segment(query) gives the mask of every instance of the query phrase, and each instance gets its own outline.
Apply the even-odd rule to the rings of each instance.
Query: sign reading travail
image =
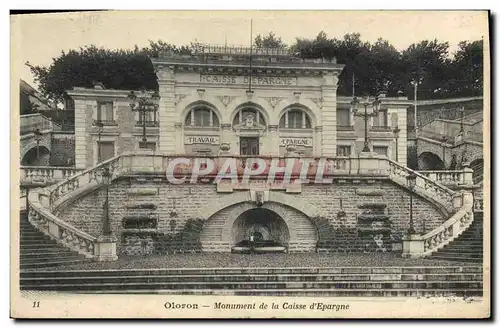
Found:
[[[241,76],[219,75],[210,75],[200,74],[200,82],[204,83],[217,84],[249,84],[249,76]],[[252,85],[297,85],[297,77],[263,76],[253,76],[252,79]]]
[[[186,135],[184,144],[211,144],[215,145],[219,144],[219,137],[217,136],[187,136]]]

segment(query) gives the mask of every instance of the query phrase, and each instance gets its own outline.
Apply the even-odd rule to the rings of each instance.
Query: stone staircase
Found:
[[[53,291],[84,293],[129,293],[229,295],[338,296],[366,296],[379,297],[394,296],[407,297],[440,296],[457,296],[461,297],[482,296],[483,274],[481,266],[454,266],[432,267],[344,267],[332,268],[328,267],[292,268],[193,268],[171,269],[140,269],[65,271],[21,271],[20,285],[22,290]]]
[[[464,262],[483,262],[483,212],[474,212],[474,220],[467,230],[463,232],[460,236],[430,256],[433,259],[452,260]]]
[[[78,263],[85,260],[84,256],[59,245],[34,227],[29,221],[25,212],[21,212],[20,221],[20,269],[46,267]]]

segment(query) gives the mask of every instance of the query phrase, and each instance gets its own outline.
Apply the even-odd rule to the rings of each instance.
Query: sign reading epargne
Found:
[[[219,84],[248,84],[250,78],[247,76],[240,76],[218,75],[210,75],[200,74],[200,82],[204,83]],[[297,78],[293,77],[279,76],[253,76],[252,79],[252,85],[297,85]]]

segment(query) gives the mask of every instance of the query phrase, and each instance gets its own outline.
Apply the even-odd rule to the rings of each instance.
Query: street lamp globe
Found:
[[[393,135],[394,133],[395,138],[399,138],[399,134],[401,130],[400,131],[399,127],[396,126],[393,130]]]
[[[134,92],[135,91],[130,91],[129,95],[127,97],[129,101],[129,104],[132,109],[134,109],[136,103],[137,97]]]
[[[417,175],[413,172],[409,173],[406,178],[407,180],[407,184],[409,189],[413,191],[414,187],[415,189]]]

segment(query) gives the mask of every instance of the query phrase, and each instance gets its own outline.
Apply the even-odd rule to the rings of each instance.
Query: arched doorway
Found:
[[[418,167],[419,169],[424,171],[429,170],[440,170],[444,169],[444,165],[443,162],[439,156],[433,153],[429,152],[422,152],[418,157]]]
[[[232,226],[232,246],[246,245],[249,241],[253,241],[259,245],[273,247],[277,246],[288,247],[290,237],[290,233],[286,223],[278,214],[271,210],[263,208],[255,208],[246,211],[237,217]]]

